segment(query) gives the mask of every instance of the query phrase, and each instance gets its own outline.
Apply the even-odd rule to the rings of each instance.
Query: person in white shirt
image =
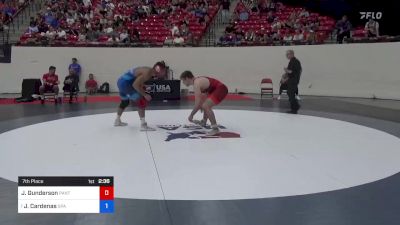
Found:
[[[304,36],[301,30],[298,29],[293,37],[293,41],[302,41],[304,40]]]
[[[370,20],[366,23],[365,28],[365,29],[368,33],[367,32],[368,37],[379,37],[379,23],[376,21],[372,19],[368,19]]]
[[[120,39],[117,37],[114,36],[110,37],[107,41],[107,42],[112,43],[116,43],[120,42]]]
[[[305,9],[303,8],[299,15],[299,17],[309,17],[310,16],[309,12]]]
[[[85,7],[93,6],[92,5],[92,4],[91,0],[82,0],[83,3]]]
[[[28,29],[28,33],[30,34],[34,34],[39,32],[38,26],[35,24],[37,23],[31,22],[29,27]]]
[[[61,29],[60,27],[57,32],[57,38],[60,39],[66,39],[66,34],[65,30]]]
[[[128,42],[129,40],[129,35],[126,30],[124,30],[120,33],[119,37],[120,41],[124,43]]]
[[[175,24],[173,24],[173,26],[171,30],[172,36],[174,37],[180,34],[180,32],[178,26]]]
[[[293,36],[289,33],[285,33],[287,34],[283,37],[283,41],[287,42],[291,42],[293,40]]]
[[[184,42],[184,38],[179,35],[178,35],[174,38],[173,43],[177,45],[182,45]]]
[[[45,33],[45,37],[46,37],[51,40],[53,40],[57,34],[53,27],[50,26],[49,30]]]
[[[111,25],[108,25],[108,27],[104,29],[104,32],[107,34],[111,34],[113,31],[113,29]]]
[[[86,40],[86,34],[84,33],[80,33],[79,36],[78,41],[81,42],[85,42]]]
[[[68,14],[66,20],[67,24],[71,26],[72,25],[75,23],[75,20],[71,14]]]
[[[273,24],[271,26],[272,29],[281,29],[282,28],[282,24],[277,17],[276,19],[275,17]]]

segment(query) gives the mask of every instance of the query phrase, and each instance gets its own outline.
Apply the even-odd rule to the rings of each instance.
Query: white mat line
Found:
[[[154,167],[156,171],[157,176],[160,186],[161,191],[163,196],[163,200],[166,210],[167,211],[170,224],[170,225],[174,225],[171,212],[170,211],[166,198],[163,187],[159,173],[156,161],[154,155],[151,145],[149,136],[147,130],[146,132],[146,136],[150,151],[153,161]]]

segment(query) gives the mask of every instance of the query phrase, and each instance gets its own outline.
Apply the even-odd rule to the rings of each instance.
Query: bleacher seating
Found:
[[[220,38],[222,39],[220,44],[225,45],[269,45],[277,42],[280,44],[291,44],[296,42],[301,44],[310,43],[314,44],[321,43],[329,37],[335,27],[335,20],[329,17],[320,15],[319,13],[309,13],[306,9],[299,7],[293,7],[287,6],[281,3],[277,3],[275,9],[265,13],[258,10],[253,10],[243,2],[239,2],[237,6],[236,6],[234,18],[232,22],[234,26],[235,30],[240,30],[244,32],[254,31],[256,38],[250,41],[241,37],[235,38],[235,42],[227,42],[223,43],[224,37]],[[291,41],[284,41],[283,37],[288,34],[293,37],[297,29],[300,30],[303,37],[303,40]],[[249,14],[248,19],[241,19],[239,14],[244,11]],[[224,34],[229,37],[236,36],[235,32],[228,33]],[[269,17],[273,18],[273,21],[269,20]]]
[[[29,28],[26,33],[21,36],[20,41],[21,44],[32,43],[51,43],[57,45],[75,45],[79,46],[90,45],[138,43],[145,43],[160,46],[169,43],[173,43],[174,36],[171,31],[173,25],[181,27],[184,22],[187,24],[188,31],[183,37],[185,41],[194,44],[198,43],[206,31],[208,26],[218,11],[218,5],[211,1],[194,1],[194,3],[185,2],[172,4],[172,0],[151,0],[141,1],[137,0],[133,1],[123,0],[88,0],[81,2],[70,0],[64,6],[62,2],[49,0],[45,10],[34,22],[38,27],[39,32],[31,32]],[[55,29],[63,29],[66,33],[66,37],[56,35],[60,30],[56,31],[54,39],[45,34],[51,26]],[[125,29],[130,37],[129,41],[120,39],[120,35]],[[96,35],[96,39],[88,39],[87,35],[91,28]],[[58,18],[48,19],[53,15],[57,14]],[[133,40],[133,38],[137,36],[140,38]],[[105,27],[110,31],[104,31]],[[204,8],[205,11],[199,11]],[[106,20],[105,24],[102,20]]]

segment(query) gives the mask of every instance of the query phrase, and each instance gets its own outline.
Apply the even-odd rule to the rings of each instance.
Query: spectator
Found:
[[[236,37],[238,41],[242,41],[244,39],[245,35],[245,34],[241,28],[238,28],[235,32]]]
[[[20,8],[24,6],[25,4],[25,0],[18,0],[18,7]]]
[[[189,35],[189,29],[185,23],[183,24],[182,25],[180,29],[180,34],[185,37]]]
[[[75,20],[71,13],[68,13],[66,19],[67,24],[70,26],[74,24],[75,22]]]
[[[280,29],[284,26],[283,25],[279,20],[279,18],[275,18],[273,23],[271,24],[271,28],[274,29]]]
[[[294,36],[293,37],[293,41],[295,41],[300,42],[304,40],[304,36],[301,30],[299,29],[297,29]]]
[[[344,36],[345,37],[350,38],[350,32],[352,28],[352,26],[348,19],[346,15],[344,15],[341,20],[338,21],[336,25],[337,33],[337,43],[343,43]]]
[[[43,102],[44,99],[44,93],[52,92],[58,95],[59,91],[58,85],[59,83],[58,76],[56,73],[55,75],[56,67],[52,66],[49,67],[49,72],[43,75],[42,80],[43,80],[43,84],[40,86],[39,91],[40,94]]]
[[[304,7],[300,13],[299,12],[299,17],[303,17],[306,18],[310,16],[309,12],[308,12]]]
[[[256,41],[255,40],[255,32],[251,29],[245,33],[245,41],[250,42]]]
[[[85,42],[86,40],[86,33],[85,29],[81,29],[83,30],[79,33],[78,38],[78,42]]]
[[[178,35],[180,35],[178,26],[175,24],[173,24],[171,31],[172,37],[174,37]]]
[[[283,38],[283,41],[287,43],[291,43],[293,39],[293,37],[288,31]]]
[[[117,37],[113,35],[109,37],[107,41],[109,43],[113,43],[111,44],[116,43],[120,42],[120,41],[119,37]]]
[[[225,29],[225,33],[226,33],[230,34],[235,32],[235,30],[236,30],[233,22],[231,22]]]
[[[120,33],[119,38],[120,42],[125,43],[129,43],[130,38],[128,33],[126,29],[125,29]]]
[[[50,27],[46,32],[44,36],[48,39],[50,40],[54,40],[57,34],[55,30],[53,29],[55,28]]]
[[[269,24],[271,24],[275,21],[275,17],[272,11],[271,11],[267,13],[267,18],[266,19]]]
[[[27,33],[31,34],[35,34],[39,32],[38,26],[33,22],[31,22],[28,29]]]
[[[98,86],[97,82],[94,78],[94,76],[91,72],[89,75],[89,79],[86,81],[85,86],[87,94],[91,95],[96,93],[98,88]]]
[[[72,62],[69,66],[68,69],[70,71],[72,70],[77,77],[79,83],[79,79],[81,74],[81,67],[79,63],[78,62],[77,58],[72,58]]]
[[[222,0],[221,4],[222,8],[222,11],[223,23],[227,23],[225,22],[227,21],[229,17],[230,3],[231,5],[230,0]]]
[[[132,43],[139,42],[140,40],[140,34],[138,30],[139,29],[134,28],[131,32],[131,41]]]
[[[60,27],[59,29],[58,27],[57,35],[57,39],[60,40],[66,40],[66,31]]]
[[[92,6],[92,4],[91,0],[82,0],[84,7],[88,8],[88,7]]]
[[[74,70],[72,69],[69,70],[69,75],[65,77],[63,90],[66,92],[70,93],[70,96],[69,103],[72,103],[72,98],[74,94],[74,92],[77,92],[78,90],[79,77],[76,75]]]
[[[371,18],[366,24],[365,27],[366,32],[367,30],[367,36],[370,37],[379,37],[379,23]]]
[[[184,43],[184,38],[182,37],[178,34],[177,37],[176,35],[173,41],[174,44],[177,45],[183,45]]]

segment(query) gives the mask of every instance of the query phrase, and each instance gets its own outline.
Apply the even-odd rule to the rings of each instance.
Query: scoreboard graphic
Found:
[[[114,177],[18,177],[18,213],[114,213]]]

